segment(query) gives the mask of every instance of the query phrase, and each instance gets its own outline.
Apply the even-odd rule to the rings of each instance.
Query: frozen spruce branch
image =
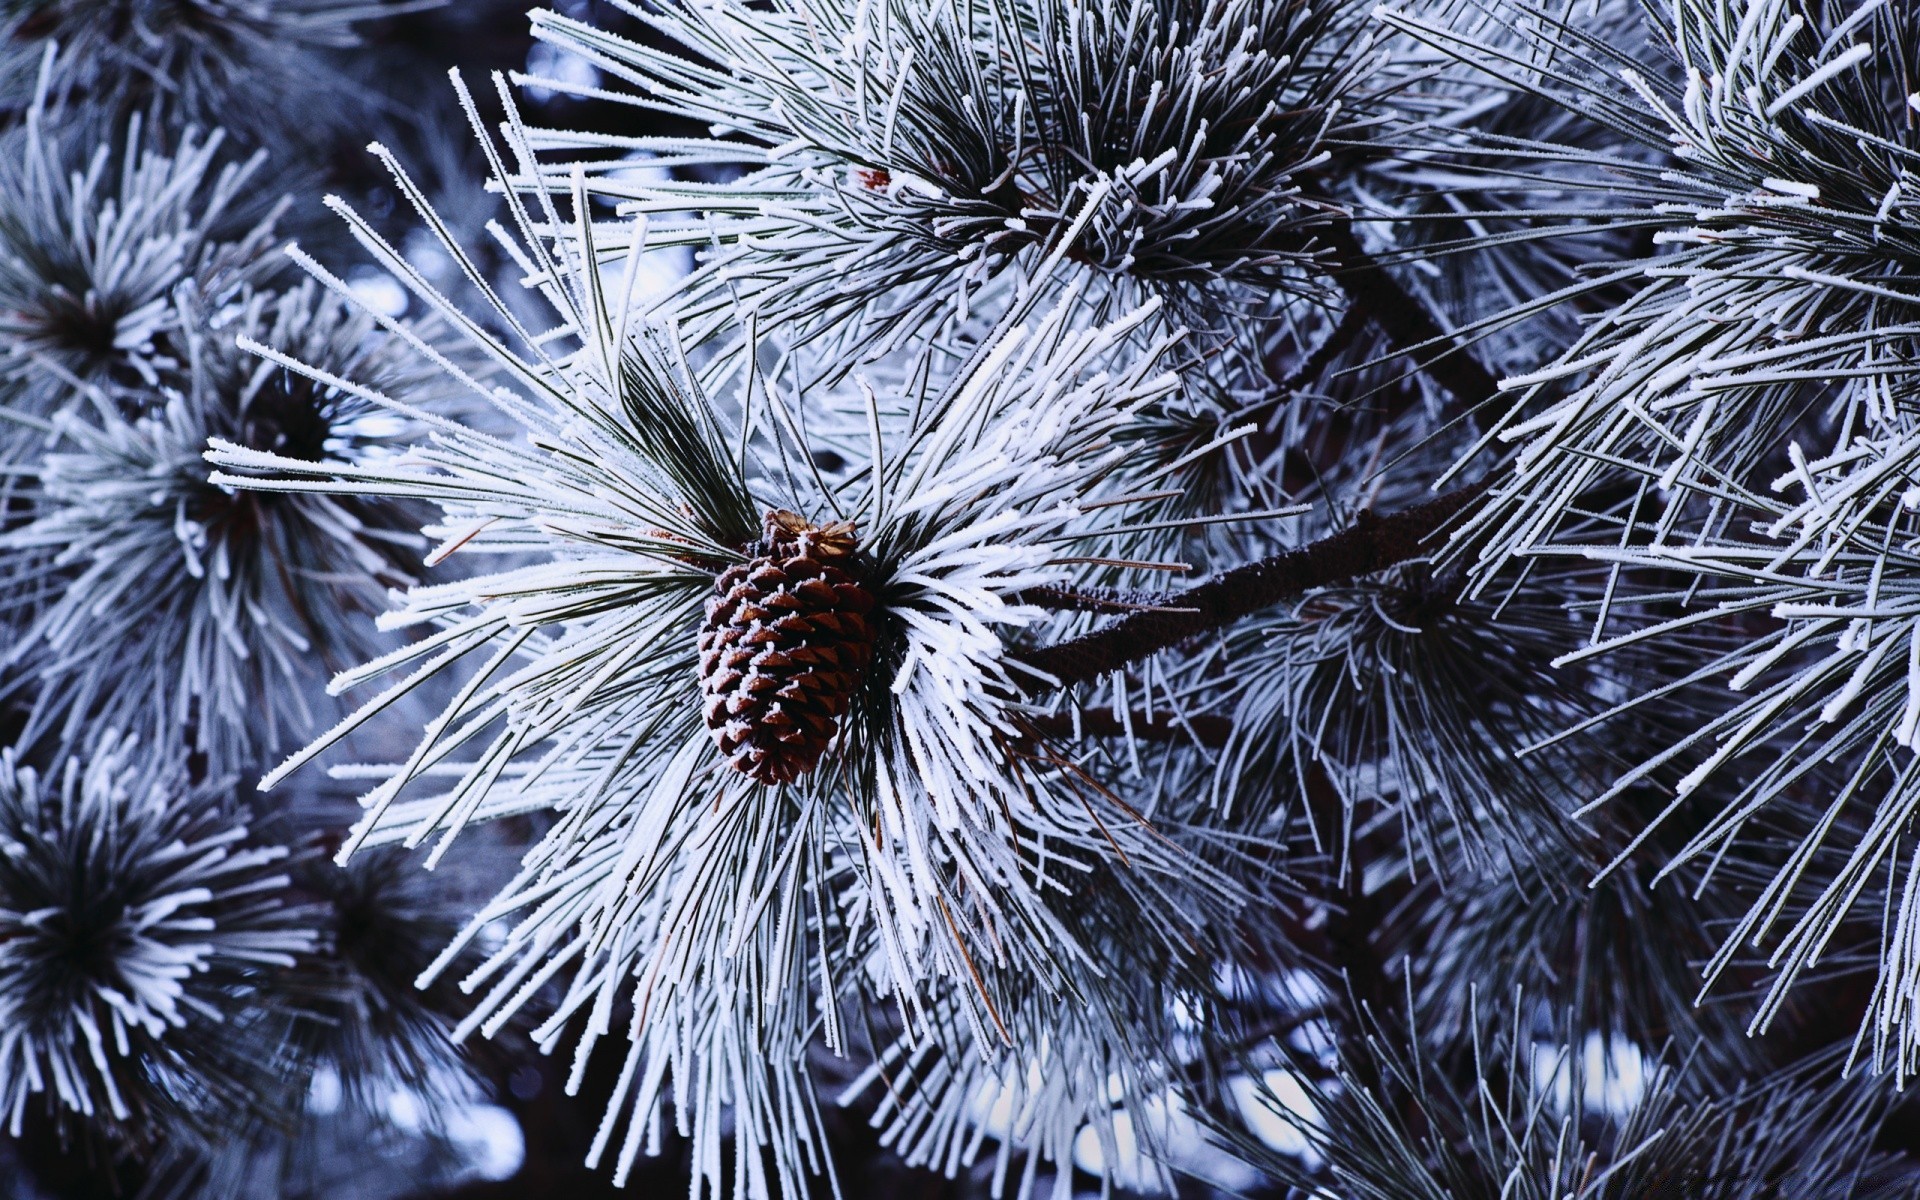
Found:
[[[422,377],[394,340],[373,336],[372,322],[310,284],[284,293],[245,293],[223,304],[183,289],[168,300],[168,341],[178,358],[133,405],[94,388],[77,392],[71,409],[44,425],[49,441],[28,497],[32,519],[0,534],[21,629],[4,657],[14,691],[29,707],[26,740],[49,734],[72,746],[99,723],[139,732],[149,745],[188,748],[199,771],[235,772],[272,755],[318,723],[310,704],[327,672],[363,656],[375,645],[371,617],[386,588],[404,583],[420,549],[416,520],[399,509],[347,497],[261,495],[214,482],[202,456],[209,437],[308,461],[364,458],[404,426],[351,392],[267,364],[237,348],[238,338],[271,338],[325,369],[349,373],[398,395],[417,394]]]
[[[248,1111],[228,1114],[212,1140],[171,1139],[145,1164],[151,1193],[209,1200],[286,1200],[323,1193],[375,1199],[454,1185],[474,1174],[474,1111],[486,1101],[472,1066],[448,1037],[461,998],[450,980],[423,992],[413,980],[459,926],[479,890],[473,882],[426,875],[402,853],[383,851],[360,855],[344,870],[318,854],[298,853],[288,867],[287,897],[299,904],[315,937],[311,951],[263,982],[280,1018],[270,1025],[274,1055],[255,1082],[260,1098]],[[277,796],[269,807],[280,812],[301,803],[301,818],[311,820],[314,798]]]
[[[0,1088],[23,1130],[43,1099],[138,1155],[149,1185],[235,1195],[321,1189],[341,1138],[374,1138],[393,1094],[451,1120],[471,1095],[459,1047],[496,1036],[571,1060],[568,1088],[608,1097],[587,1158],[623,1184],[648,1178],[640,1155],[683,1156],[695,1198],[857,1194],[868,1175],[835,1177],[844,1104],[903,1162],[1026,1200],[1091,1169],[1109,1190],[1184,1188],[1201,1121],[1280,1190],[1330,1200],[1739,1200],[1919,1196],[1901,1085],[1918,1069],[1920,488],[1920,206],[1920,0],[1600,0],[1580,5],[1272,0],[626,0],[533,14],[539,67],[448,103],[479,131],[487,210],[371,148],[393,183],[328,202],[372,262],[337,274],[300,247],[269,260],[257,174],[180,124],[210,110],[299,157],[328,130],[281,131],[305,96],[381,101],[329,71],[356,18],[407,4],[0,3],[0,53],[49,63],[39,91],[1,100],[0,392],[10,443],[0,543],[0,701],[23,728],[0,777],[0,866],[46,892],[101,847],[158,830],[113,871],[127,978],[41,1007],[64,898],[1,903]],[[251,846],[222,779],[280,761],[260,783],[293,829],[358,818],[284,873],[249,857],[238,897],[203,879]],[[359,77],[389,87],[420,54],[396,37]],[[235,928],[282,939],[237,962],[220,939]]]
[[[643,23],[650,40],[629,39],[555,12],[534,12],[535,36],[588,59],[618,83],[597,95],[689,121],[711,137],[673,138],[532,130],[539,159],[519,163],[514,186],[564,190],[573,164],[585,164],[592,192],[648,217],[647,242],[713,248],[674,304],[696,343],[723,324],[734,304],[809,333],[888,330],[903,338],[928,321],[964,316],[980,284],[1005,270],[1025,278],[1062,253],[1114,286],[1122,306],[1150,294],[1204,314],[1269,312],[1286,297],[1316,293],[1329,245],[1319,234],[1344,214],[1342,165],[1362,158],[1355,146],[1404,78],[1378,50],[1361,4],[1215,0],[902,4],[796,0],[769,7],[672,1],[617,5]],[[639,159],[651,167],[693,167],[716,182],[647,182],[622,169]],[[521,80],[559,93],[581,91],[561,80]],[[609,234],[602,250],[625,247]]]
[[[39,1102],[137,1141],[170,1129],[216,1122],[251,1100],[258,1046],[248,1039],[266,974],[288,968],[314,941],[301,913],[283,903],[285,849],[249,840],[245,813],[231,800],[231,785],[191,787],[183,771],[135,740],[106,734],[88,751],[45,775],[19,763],[10,749],[0,759],[0,1097],[11,1134],[19,1136],[29,1106]]]

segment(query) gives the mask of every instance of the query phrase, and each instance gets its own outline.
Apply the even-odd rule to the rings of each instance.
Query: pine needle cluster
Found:
[[[376,182],[328,166],[290,104],[233,111],[272,78],[340,92],[355,29],[415,4],[0,4],[0,70],[32,50],[36,85],[0,101],[0,401],[4,405],[0,692],[11,748],[1,769],[0,1090],[15,1128],[46,1101],[185,1193],[298,1192],[342,1129],[380,1131],[390,1097],[453,1113],[479,1096],[467,1055],[554,1054],[600,1112],[585,1159],[627,1185],[648,1155],[681,1154],[692,1194],[768,1200],[839,1189],[847,1109],[899,1162],[1025,1200],[1047,1184],[1178,1192],[1199,1178],[1309,1197],[1872,1198],[1920,1195],[1909,1079],[1920,1067],[1920,486],[1920,197],[1920,6],[1913,0],[1598,0],[1580,8],[1470,0],[623,0],[530,13],[530,68],[447,90],[471,150],[352,108]],[[330,233],[264,196],[299,169],[332,175]],[[327,1105],[233,1056],[270,1042],[270,1066],[333,1081]],[[213,123],[269,149],[235,160]],[[85,908],[91,957],[61,950]]]

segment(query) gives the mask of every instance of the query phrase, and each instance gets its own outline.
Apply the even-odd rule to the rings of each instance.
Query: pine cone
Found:
[[[817,529],[792,512],[771,511],[765,517],[765,538],[750,561],[730,567],[718,577],[698,643],[706,723],[721,751],[737,770],[764,784],[789,783],[814,769],[827,749],[874,653],[873,597],[850,571],[856,546],[853,527],[845,521]]]

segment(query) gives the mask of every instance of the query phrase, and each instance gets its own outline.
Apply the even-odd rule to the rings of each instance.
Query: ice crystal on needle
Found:
[[[22,388],[13,403],[43,414],[66,404],[77,382],[120,389],[153,387],[159,368],[178,360],[179,347],[171,343],[180,311],[171,301],[174,290],[188,279],[215,291],[230,287],[254,267],[271,232],[272,209],[249,212],[245,191],[258,182],[262,157],[221,164],[223,136],[187,133],[166,153],[155,147],[138,118],[127,124],[118,156],[105,143],[85,151],[81,128],[62,127],[37,105],[23,125],[0,135],[0,355],[0,384]]]
[[[170,298],[169,340],[181,358],[132,403],[94,391],[46,426],[53,439],[30,493],[32,520],[0,534],[28,620],[3,657],[31,697],[30,735],[105,720],[164,746],[184,744],[220,774],[281,750],[295,729],[307,729],[320,666],[362,653],[371,643],[371,616],[384,587],[403,582],[419,541],[400,511],[347,499],[257,496],[214,483],[202,455],[209,436],[306,459],[364,455],[394,432],[363,421],[367,405],[349,393],[261,363],[235,346],[238,336],[272,337],[334,370],[349,371],[404,394],[419,377],[370,335],[372,323],[309,286],[278,294],[259,292],[222,305],[183,289]]]
[[[665,165],[723,163],[745,173],[723,184],[634,182],[606,169],[603,138],[541,130],[537,147],[562,163],[583,158],[594,192],[662,218],[647,233],[652,244],[719,245],[678,304],[698,341],[737,299],[772,323],[794,322],[820,333],[851,312],[906,332],[928,317],[966,312],[968,292],[1012,264],[1028,276],[1053,252],[1151,292],[1216,308],[1259,307],[1268,293],[1307,293],[1324,246],[1315,234],[1337,212],[1340,166],[1396,72],[1371,52],[1363,9],[1358,4],[1179,0],[1169,2],[864,4],[799,0],[764,9],[738,4],[621,5],[670,45],[620,37],[554,11],[534,13],[536,35],[592,62],[633,89],[618,98],[706,125],[724,138],[633,140]],[[531,159],[516,182],[565,188],[568,166]]]

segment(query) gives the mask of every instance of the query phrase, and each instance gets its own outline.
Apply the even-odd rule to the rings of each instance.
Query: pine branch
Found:
[[[1413,360],[1419,369],[1447,391],[1467,413],[1477,410],[1499,396],[1501,389],[1496,378],[1443,327],[1420,299],[1406,290],[1390,270],[1363,249],[1348,220],[1340,220],[1315,231],[1331,251],[1331,277],[1358,310],[1364,313],[1385,335],[1395,350]]]
[[[1141,590],[1126,590],[1094,587],[1078,588],[1044,586],[1022,590],[1013,598],[1019,603],[1036,605],[1056,611],[1068,611],[1113,613],[1165,608],[1170,603],[1171,593]]]
[[[1232,732],[1232,720],[1225,716],[1203,714],[1175,718],[1169,715],[1149,715],[1138,712],[1129,713],[1125,720],[1111,708],[1092,708],[1079,711],[1077,719],[1070,713],[1043,714],[1030,718],[1028,723],[1033,732],[1044,737],[1131,737],[1152,741],[1188,742],[1212,749],[1224,748]]]
[[[1482,494],[1490,480],[1481,480],[1389,517],[1379,517],[1363,509],[1351,527],[1301,548],[1247,564],[1186,591],[1170,594],[1168,606],[1132,613],[1080,637],[1029,652],[1021,658],[1025,666],[1045,679],[1033,679],[1027,686],[1031,695],[1087,682],[1308,591],[1362,577],[1416,557],[1426,549],[1431,538]]]
[[[1236,417],[1236,421],[1250,421],[1269,434],[1282,423],[1285,414],[1294,408],[1299,393],[1315,387],[1335,361],[1352,346],[1372,323],[1369,314],[1359,304],[1349,304],[1333,327],[1291,371],[1277,355],[1269,355],[1266,365],[1270,378],[1277,381],[1266,398]]]
[[[1290,403],[1294,393],[1316,384],[1336,358],[1352,346],[1360,334],[1371,322],[1371,316],[1362,305],[1355,303],[1348,306],[1334,327],[1294,370],[1283,378],[1277,390],[1276,404]]]

